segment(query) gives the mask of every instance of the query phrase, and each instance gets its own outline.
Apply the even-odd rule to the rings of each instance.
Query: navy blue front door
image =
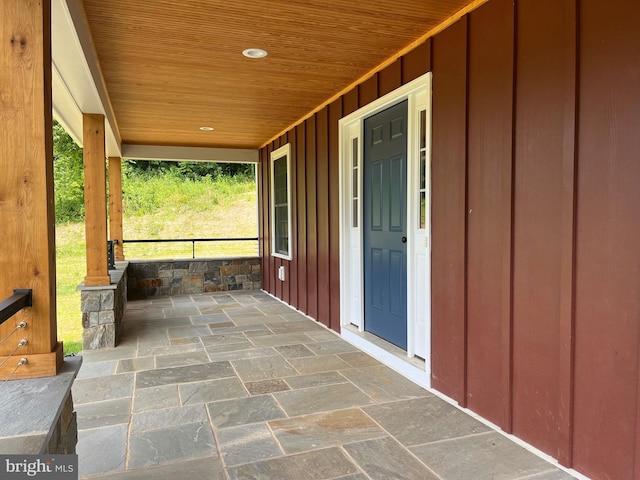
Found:
[[[407,346],[407,216],[406,212],[407,196],[407,100],[366,119],[364,125],[364,199],[363,203],[364,279],[364,324],[366,330],[406,350]]]

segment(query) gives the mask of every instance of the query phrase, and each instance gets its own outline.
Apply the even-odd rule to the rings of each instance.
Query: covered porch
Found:
[[[640,3],[630,0],[399,0],[382,5],[366,0],[233,2],[133,2],[126,0],[6,0],[0,4],[0,205],[7,249],[0,257],[0,300],[23,288],[33,291],[33,304],[0,326],[0,339],[28,324],[18,362],[14,343],[0,344],[0,379],[13,387],[28,378],[71,376],[56,329],[56,283],[51,126],[53,113],[84,149],[87,262],[83,285],[114,312],[84,311],[89,328],[113,323],[108,350],[82,353],[85,363],[75,387],[80,433],[79,449],[86,475],[169,476],[203,466],[233,477],[279,476],[285,463],[320,478],[379,478],[379,459],[395,469],[446,478],[470,478],[460,466],[486,461],[510,478],[562,478],[566,474],[506,443],[507,453],[491,454],[493,448],[516,436],[566,467],[597,479],[640,478],[640,215],[640,135],[640,29]],[[107,240],[116,241],[115,259],[123,262],[120,169],[122,158],[254,163],[257,167],[261,292],[191,295],[124,304],[126,281],[116,284],[107,264]],[[257,396],[271,404],[278,418],[246,419]],[[394,137],[397,145],[380,160],[372,154],[373,145]],[[374,231],[383,225],[394,246],[371,246]],[[340,471],[310,468],[316,459],[336,458]],[[66,397],[65,429],[74,431],[73,403]],[[379,331],[370,320],[377,307],[387,308]],[[446,417],[445,437],[427,436]],[[92,459],[97,444],[119,450]],[[345,411],[358,426],[333,429],[343,425]],[[173,448],[181,437],[187,444],[178,452]],[[460,415],[470,410],[480,423]],[[503,433],[485,430],[488,421]],[[505,467],[504,458],[521,459]]]
[[[340,338],[337,334],[262,291],[235,291],[129,302],[123,323],[123,339],[117,348],[82,353],[83,365],[73,388],[79,428],[78,454],[81,478],[124,479],[190,478],[215,480],[252,478],[280,480],[318,479],[372,479],[459,480],[501,478],[508,479],[562,480],[574,478],[555,465],[532,453],[478,419],[410,381]]]

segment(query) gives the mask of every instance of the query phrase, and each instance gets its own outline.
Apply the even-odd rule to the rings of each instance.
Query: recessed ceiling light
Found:
[[[213,127],[207,126],[203,126],[198,128],[202,131],[213,131],[214,129]]]
[[[267,56],[268,52],[262,49],[256,48],[248,48],[250,49],[245,49],[242,53],[245,57],[252,58],[263,58]]]

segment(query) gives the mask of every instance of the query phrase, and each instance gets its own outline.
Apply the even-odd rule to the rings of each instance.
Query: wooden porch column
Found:
[[[84,190],[86,241],[86,256],[87,274],[84,280],[85,286],[102,286],[110,284],[110,277],[108,273],[107,252],[106,172],[104,114],[88,114],[84,113],[83,120]]]
[[[110,222],[109,235],[110,240],[117,240],[118,243],[114,246],[114,254],[116,262],[125,260],[123,249],[123,228],[122,215],[123,211],[122,192],[122,181],[121,158],[117,157],[109,157],[108,161],[109,167],[109,205],[110,203],[109,218]]]
[[[62,344],[57,341],[55,282],[55,220],[54,215],[51,80],[51,59],[50,2],[31,0],[1,0],[0,5],[0,157],[0,213],[3,249],[0,255],[0,301],[12,297],[14,289],[33,289],[33,306],[20,311],[0,326],[0,339],[12,333],[11,337],[0,345],[0,381],[9,378],[26,378],[56,375],[62,363]],[[27,328],[16,331],[16,326],[22,321],[27,322]],[[15,348],[22,338],[29,342],[19,350]],[[28,363],[16,369],[20,358],[26,358]]]

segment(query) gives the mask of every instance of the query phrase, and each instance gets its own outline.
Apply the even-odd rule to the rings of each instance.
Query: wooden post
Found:
[[[50,2],[31,0],[3,0],[0,4],[0,154],[0,218],[2,223],[3,249],[0,259],[0,301],[11,297],[14,289],[33,289],[33,306],[20,311],[0,326],[0,339],[14,332],[0,347],[0,380],[49,376],[56,375],[62,363],[62,344],[57,341],[55,282],[55,220],[54,216],[51,75],[51,19]],[[22,321],[28,322],[26,328],[15,332],[17,325]],[[17,345],[23,337],[28,343],[16,351]],[[19,360],[24,357],[28,363],[16,369]]]
[[[86,241],[86,256],[87,274],[84,280],[85,286],[102,286],[110,284],[107,259],[107,223],[106,200],[106,170],[104,114],[85,114],[83,116],[84,189]]]
[[[123,211],[122,192],[122,181],[121,158],[117,157],[109,157],[108,161],[109,165],[109,202],[110,206],[109,215],[110,224],[109,235],[110,240],[116,240],[117,243],[114,247],[114,254],[116,262],[125,260],[123,249],[123,228],[122,215]]]

